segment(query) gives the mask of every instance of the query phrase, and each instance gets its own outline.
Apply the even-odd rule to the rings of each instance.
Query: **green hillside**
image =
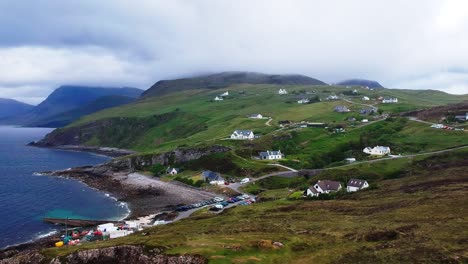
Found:
[[[222,90],[191,90],[140,100],[134,103],[101,111],[83,118],[67,127],[55,130],[41,142],[45,145],[75,145],[104,146],[131,149],[147,153],[169,151],[178,148],[218,144],[232,147],[237,156],[247,159],[267,149],[281,149],[288,157],[280,163],[296,168],[320,168],[342,164],[345,158],[354,157],[360,160],[368,160],[368,156],[361,152],[364,147],[378,145],[390,146],[393,154],[412,154],[443,149],[468,144],[468,138],[465,131],[452,131],[432,129],[426,124],[410,121],[405,118],[395,118],[384,120],[379,115],[361,116],[358,110],[371,107],[360,104],[372,104],[390,114],[400,111],[399,107],[417,109],[443,104],[462,101],[468,96],[457,96],[434,91],[383,90],[375,91],[360,88],[357,95],[342,96],[348,100],[328,101],[324,99],[331,94],[350,93],[351,91],[338,87],[324,86],[236,85]],[[329,128],[280,128],[277,122],[281,120],[320,122],[326,123]],[[261,138],[251,141],[235,141],[227,139],[234,129],[250,129]],[[400,98],[399,104],[387,105],[381,104],[374,100],[368,101],[360,100],[365,95],[371,98],[392,96]],[[301,97],[313,98],[317,96],[323,101],[304,105],[295,102]],[[257,112],[274,119],[267,126],[268,119],[251,119],[246,116]],[[332,111],[336,105],[345,105],[352,111],[347,113],[339,113]],[[229,91],[230,95],[220,102],[214,102],[212,98],[225,91]],[[277,94],[279,87],[284,87],[289,91],[289,95],[281,96]],[[333,127],[344,127],[346,132],[342,133],[334,133]],[[359,122],[363,118],[370,119],[369,125]],[[346,120],[350,117],[356,117],[357,121],[351,122]]]
[[[465,159],[467,151],[462,150],[437,156],[390,160],[372,164],[358,165],[340,170],[331,170],[312,179],[302,178],[302,184],[297,184],[297,179],[291,179],[288,185],[281,184],[284,180],[262,185],[272,189],[259,195],[265,197],[274,193],[274,201],[265,200],[251,206],[238,206],[216,215],[206,210],[181,221],[145,230],[145,236],[139,233],[122,238],[96,244],[90,244],[74,247],[43,250],[49,256],[65,256],[72,251],[123,244],[129,245],[145,245],[147,249],[157,248],[166,254],[200,254],[208,259],[210,263],[465,263],[468,259],[468,254],[466,250],[468,205],[465,201],[468,166]],[[371,182],[371,188],[357,193],[341,193],[329,200],[310,200],[287,198],[293,193],[303,190],[318,179],[333,179],[345,182],[351,177],[357,176]],[[272,246],[273,241],[281,242],[285,247]]]

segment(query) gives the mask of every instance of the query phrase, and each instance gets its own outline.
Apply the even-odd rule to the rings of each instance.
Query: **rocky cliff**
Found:
[[[26,252],[4,259],[0,260],[0,264],[44,264],[48,263],[53,264],[79,264],[83,263],[90,264],[202,264],[207,263],[207,259],[199,255],[167,255],[161,254],[161,251],[157,249],[150,250],[146,253],[143,247],[139,246],[122,245],[113,247],[86,250],[75,252],[65,257],[48,259],[37,251]]]

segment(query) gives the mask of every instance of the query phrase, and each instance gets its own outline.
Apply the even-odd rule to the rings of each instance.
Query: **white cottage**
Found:
[[[289,93],[284,89],[279,89],[278,94],[281,95],[286,95]]]
[[[369,185],[367,181],[358,179],[350,179],[347,184],[347,192],[355,192],[369,187]]]
[[[302,104],[307,104],[311,101],[309,99],[305,98],[298,100],[297,103]]]
[[[225,100],[221,97],[216,96],[214,99],[214,101],[222,101]]]
[[[311,186],[305,191],[305,195],[307,196],[314,197],[318,197],[320,193],[313,187],[315,186]]]
[[[180,170],[181,169],[168,167],[166,171],[167,174],[174,175],[178,174],[178,173]]]
[[[260,159],[265,160],[275,160],[284,158],[284,155],[280,150],[276,151],[271,151],[267,150],[266,152],[261,152],[259,153]]]
[[[369,97],[365,96],[363,96],[362,99],[364,101],[368,101],[371,99]]]
[[[249,130],[236,130],[231,134],[230,138],[233,139],[239,140],[254,139],[255,137],[253,131]]]
[[[256,119],[263,119],[263,116],[260,114],[252,114],[248,116],[249,118]]]
[[[227,91],[225,92],[219,96],[223,97],[228,96],[229,96],[229,91]]]
[[[396,98],[386,98],[382,100],[382,103],[386,104],[387,103],[398,103],[398,99]]]
[[[371,147],[367,147],[362,151],[365,153],[370,155],[381,156],[387,155],[390,154],[390,148],[385,146],[376,146],[372,148]]]

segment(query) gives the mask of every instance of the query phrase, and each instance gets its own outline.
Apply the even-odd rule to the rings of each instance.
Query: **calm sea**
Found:
[[[107,161],[107,157],[81,152],[64,151],[31,147],[25,145],[30,142],[39,139],[52,130],[45,128],[26,128],[4,127],[0,126],[0,248],[11,245],[36,239],[58,230],[57,226],[44,223],[40,220],[45,216],[52,217],[67,217],[72,218],[79,217],[91,219],[120,219],[129,213],[125,204],[117,202],[106,194],[94,190],[75,180],[37,175],[36,172],[64,169],[77,166],[98,164]]]

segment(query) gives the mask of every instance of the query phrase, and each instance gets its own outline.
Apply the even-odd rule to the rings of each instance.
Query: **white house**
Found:
[[[362,189],[368,188],[369,186],[368,182],[364,180],[356,179],[350,179],[347,184],[347,192],[353,192],[358,191]]]
[[[386,98],[382,100],[382,103],[398,103],[398,99],[396,98]]]
[[[224,178],[221,177],[218,173],[207,170],[202,172],[202,179],[212,185],[223,185],[225,182]]]
[[[268,150],[265,152],[261,152],[259,153],[260,159],[265,160],[275,160],[284,158],[284,155],[280,150],[276,151],[268,151]]]
[[[297,103],[302,104],[307,104],[311,101],[309,99],[305,98],[298,100]]]
[[[219,96],[223,97],[228,96],[229,96],[229,91],[227,91],[225,92]]]
[[[385,146],[377,146],[373,147],[375,148],[367,147],[362,151],[365,153],[371,155],[382,156],[390,154],[390,148]]]
[[[320,193],[313,187],[315,186],[311,186],[306,190],[305,195],[307,196],[314,197],[318,197]]]
[[[364,101],[368,101],[371,99],[369,97],[365,96],[363,96],[362,99]]]
[[[356,158],[347,158],[344,160],[348,163],[351,163],[356,162]]]
[[[342,189],[341,183],[336,181],[326,180],[320,181],[320,180],[312,187],[319,193],[325,193],[336,192]]]
[[[257,119],[263,119],[263,116],[260,114],[252,114],[248,116],[248,118]]]
[[[335,95],[331,95],[327,97],[326,100],[338,100],[339,98],[339,97]]]
[[[363,123],[367,123],[370,121],[367,119],[362,119],[361,122]]]
[[[249,130],[236,130],[231,134],[230,138],[233,139],[241,140],[250,139],[254,139],[255,137],[253,131]]]
[[[223,101],[223,98],[221,97],[216,96],[214,99],[214,101]]]
[[[178,173],[180,170],[181,169],[168,167],[166,171],[167,174],[174,175],[178,174]]]
[[[279,89],[278,94],[281,95],[286,95],[289,93],[284,89]]]

